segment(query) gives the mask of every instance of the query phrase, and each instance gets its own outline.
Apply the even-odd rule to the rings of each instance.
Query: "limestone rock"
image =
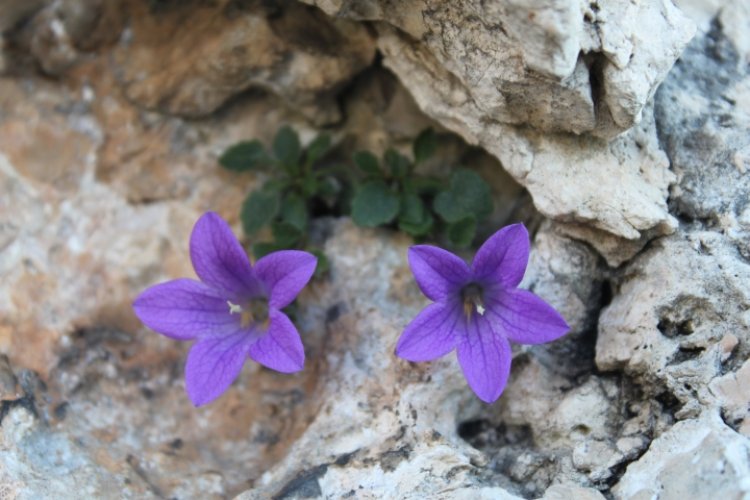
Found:
[[[745,498],[750,492],[750,462],[748,458],[750,450],[750,440],[738,436],[715,416],[681,422],[653,442],[648,451],[637,463],[630,465],[613,491],[616,498],[651,498],[658,496],[667,500],[686,498]]]
[[[118,52],[125,95],[140,105],[163,112],[195,117],[210,114],[232,97],[252,87],[268,90],[280,95],[295,108],[319,124],[336,122],[341,118],[335,100],[337,92],[355,75],[371,63],[375,54],[374,40],[363,26],[347,21],[329,19],[319,11],[293,2],[244,4],[223,0],[214,4],[186,5],[171,4],[161,8],[148,10],[144,2],[133,7],[129,15],[132,20],[128,43]]]
[[[659,240],[628,267],[624,280],[618,284],[616,296],[600,317],[596,359],[597,365],[602,370],[623,369],[641,382],[647,391],[655,396],[666,391],[678,400],[676,418],[695,417],[705,408],[725,407],[728,403],[716,398],[708,388],[710,382],[726,371],[734,371],[749,353],[750,335],[748,320],[744,312],[750,304],[750,295],[746,284],[750,281],[750,265],[737,258],[736,250],[725,237],[710,231],[694,231],[682,236],[675,236]],[[730,353],[726,353],[722,341],[731,334],[740,341]]]
[[[425,112],[472,144],[478,144],[497,157],[518,182],[529,190],[538,209],[547,216],[572,225],[571,234],[590,242],[615,266],[630,258],[652,237],[672,233],[676,222],[666,211],[667,188],[672,179],[667,162],[657,142],[647,103],[694,31],[692,24],[667,0],[633,3],[615,0],[588,5],[571,1],[503,2],[466,2],[447,8],[424,2],[402,2],[395,8],[376,1],[310,1],[332,15],[378,21],[378,46],[385,56],[384,63],[397,74]],[[644,124],[609,143],[591,138],[591,134],[611,140],[643,119]]]

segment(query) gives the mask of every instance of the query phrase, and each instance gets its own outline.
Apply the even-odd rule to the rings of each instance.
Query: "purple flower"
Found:
[[[310,279],[317,265],[317,259],[307,252],[290,250],[274,252],[258,260],[254,267],[226,222],[215,213],[207,212],[196,223],[190,239],[190,254],[194,269],[201,280],[179,279],[152,286],[139,295],[133,305],[135,313],[144,324],[163,335],[178,340],[196,340],[188,355],[185,370],[187,394],[195,406],[207,404],[220,396],[238,376],[247,356],[267,367],[285,373],[297,372],[303,368],[305,356],[302,343],[294,325],[281,309],[291,303]]]
[[[410,361],[429,361],[445,355],[456,348],[458,360],[468,384],[480,399],[488,403],[494,402],[501,395],[510,373],[511,359],[510,341],[523,344],[538,344],[554,340],[569,332],[569,327],[560,314],[544,301],[530,292],[517,288],[523,277],[529,257],[529,235],[523,224],[515,224],[499,230],[483,244],[476,254],[471,266],[450,252],[426,244],[410,247],[408,256],[411,269],[422,292],[433,301],[406,327],[397,344],[396,355]]]

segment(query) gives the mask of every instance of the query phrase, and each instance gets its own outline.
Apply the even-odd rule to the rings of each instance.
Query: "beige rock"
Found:
[[[629,466],[622,478],[613,489],[614,496],[619,499],[646,498],[661,498],[668,500],[687,498],[745,498],[750,492],[750,463],[749,459],[750,443],[746,437],[739,435],[724,425],[717,416],[706,416],[700,419],[679,422],[669,431],[652,442],[649,449],[639,461]]]
[[[629,266],[625,279],[618,286],[618,294],[600,316],[596,358],[597,366],[603,370],[622,369],[643,381],[647,390],[654,394],[667,390],[677,398],[682,405],[677,414],[678,418],[698,415],[703,408],[722,407],[727,404],[708,390],[708,384],[728,366],[736,369],[737,361],[745,358],[750,340],[747,319],[743,312],[750,302],[746,283],[750,282],[750,266],[736,258],[735,249],[726,238],[712,232],[698,231],[659,240]],[[726,359],[720,341],[727,333],[737,336],[739,343],[733,356],[722,364],[719,360]]]
[[[340,115],[335,100],[337,92],[355,75],[371,63],[375,54],[374,40],[363,26],[347,21],[329,19],[316,10],[290,1],[283,5],[253,4],[243,7],[236,3],[223,0],[214,4],[195,6],[172,4],[162,9],[149,11],[145,4],[134,5],[130,11],[131,29],[128,43],[121,46],[117,55],[121,68],[124,91],[127,97],[142,106],[162,112],[195,117],[210,114],[232,97],[250,88],[260,88],[279,94],[297,110],[319,124],[339,121]]]

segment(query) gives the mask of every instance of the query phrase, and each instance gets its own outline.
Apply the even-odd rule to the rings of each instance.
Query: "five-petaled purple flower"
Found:
[[[409,361],[429,361],[445,355],[456,348],[458,360],[468,384],[480,399],[488,403],[496,401],[503,391],[510,373],[511,359],[510,341],[523,344],[537,344],[555,340],[568,332],[569,326],[558,312],[531,292],[517,288],[524,275],[529,255],[529,238],[526,228],[520,223],[500,229],[482,245],[469,267],[464,260],[445,250],[427,245],[411,246],[408,256],[411,269],[421,290],[434,303],[429,305],[408,325],[397,343],[396,354]]]
[[[196,340],[188,355],[185,370],[187,394],[195,406],[207,404],[221,395],[238,376],[247,357],[279,372],[290,373],[302,370],[305,358],[303,346],[295,326],[280,309],[290,304],[310,279],[318,261],[311,253],[290,250],[274,252],[260,259],[252,266],[245,252],[226,222],[215,213],[209,211],[197,221],[191,235],[190,253],[193,266],[200,280],[178,279],[153,286],[143,292],[133,303],[135,312],[142,322],[157,332],[176,340]]]

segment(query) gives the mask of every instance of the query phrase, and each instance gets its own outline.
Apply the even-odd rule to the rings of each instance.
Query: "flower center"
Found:
[[[463,304],[463,310],[467,319],[471,319],[474,309],[481,317],[485,312],[485,308],[483,304],[483,291],[480,285],[476,283],[470,283],[462,288],[460,296]]]
[[[229,312],[231,314],[239,314],[241,327],[245,328],[253,324],[264,324],[268,321],[269,315],[268,303],[266,298],[261,297],[251,299],[242,305],[233,303],[228,300]]]

